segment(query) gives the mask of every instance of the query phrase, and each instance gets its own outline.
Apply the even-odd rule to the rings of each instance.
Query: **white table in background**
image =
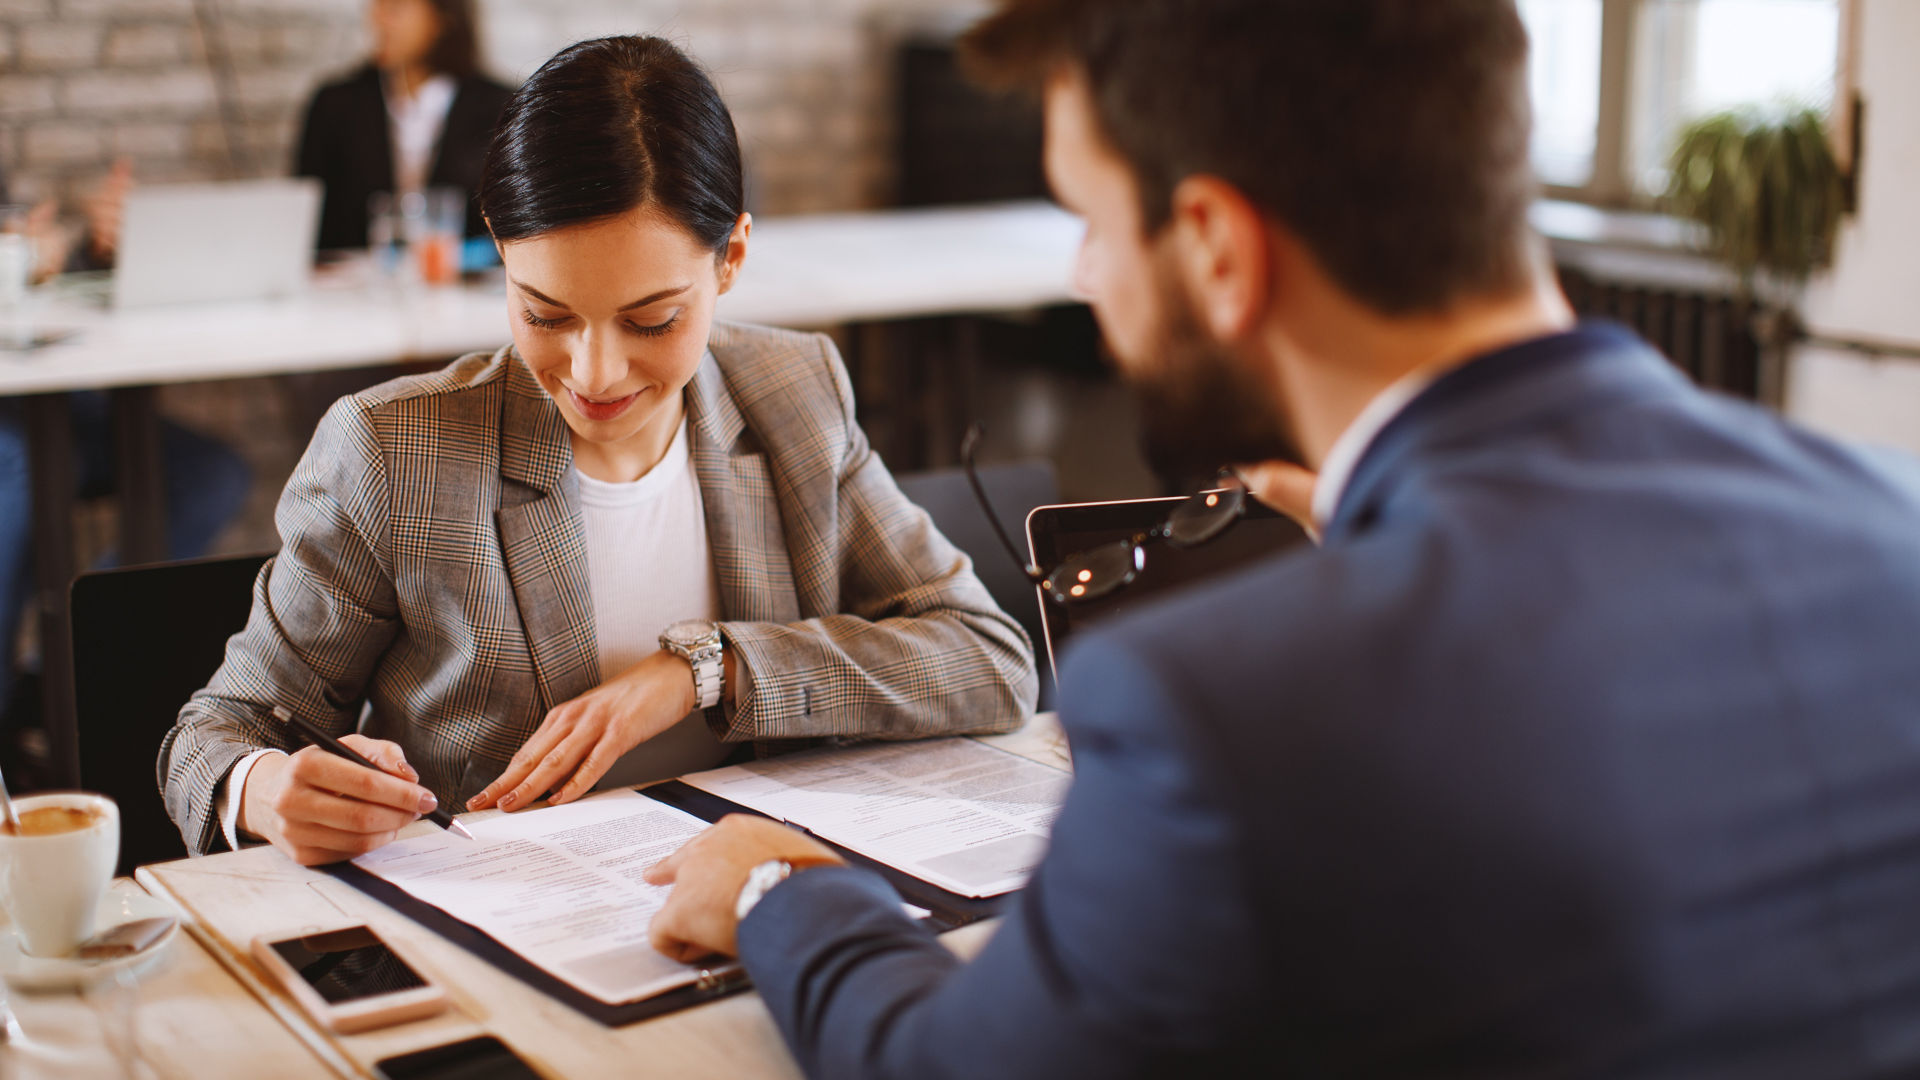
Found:
[[[26,354],[0,353],[0,396],[23,399],[34,463],[35,533],[45,712],[57,778],[75,784],[78,771],[66,589],[74,574],[71,520],[74,464],[65,394],[87,390],[113,391],[122,508],[121,555],[133,563],[164,558],[164,505],[155,388],[168,384],[324,371],[433,359],[496,348],[510,339],[503,284],[410,290],[337,281],[284,300],[126,311],[107,310],[97,302],[55,299],[42,314],[43,329],[71,334],[59,343]],[[1071,270],[1083,228],[1077,219],[1043,201],[976,206],[767,218],[755,224],[743,279],[719,304],[719,316],[735,321],[814,328],[931,316],[1025,310],[1072,301]]]

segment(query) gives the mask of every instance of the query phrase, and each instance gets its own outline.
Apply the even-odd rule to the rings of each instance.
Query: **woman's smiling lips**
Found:
[[[567,392],[576,411],[584,418],[590,421],[602,422],[617,419],[632,405],[639,395],[638,391],[620,398],[600,400],[588,398],[568,388]]]

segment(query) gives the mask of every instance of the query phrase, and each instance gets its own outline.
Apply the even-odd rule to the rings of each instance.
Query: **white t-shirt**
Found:
[[[644,476],[630,483],[605,483],[574,470],[580,498],[602,681],[611,679],[658,650],[658,636],[669,624],[690,619],[719,621],[721,612],[697,473],[690,455],[688,426],[684,420],[664,458]],[[731,749],[714,735],[698,709],[666,731],[632,749],[611,767],[596,788],[627,786],[715,767]],[[242,791],[254,762],[275,749],[253,752],[238,762],[215,792],[214,810],[230,846],[237,849],[253,838],[238,831],[239,800],[229,798],[229,792]]]
[[[390,80],[385,87],[397,193],[423,191],[428,182],[442,131],[458,88],[455,80],[445,74],[437,74],[423,82],[412,97],[402,95]]]
[[[658,637],[667,626],[686,619],[717,621],[721,616],[718,588],[708,541],[701,490],[690,452],[687,423],[683,422],[664,458],[649,472],[631,483],[604,483],[576,470],[602,681],[610,680],[659,650]],[[621,786],[713,767],[729,749],[714,736],[698,710],[668,731],[635,748],[614,765],[598,786]]]

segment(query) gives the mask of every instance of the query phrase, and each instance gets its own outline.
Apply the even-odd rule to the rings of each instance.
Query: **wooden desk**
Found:
[[[139,978],[129,997],[138,1057],[158,1080],[255,1080],[265,1077],[331,1076],[291,1032],[241,990],[219,961],[183,932],[166,947],[169,954]],[[111,991],[99,990],[86,993],[7,994],[25,1036],[25,1043],[0,1048],[0,1075],[10,1080],[102,1080],[125,1075],[112,1047],[120,1040],[119,1002]],[[114,888],[138,891],[133,881],[122,879]]]
[[[153,1057],[185,1058],[220,1044],[225,1018],[246,1013],[249,1034],[272,1014],[307,1048],[295,1055],[283,1040],[244,1035],[245,1044],[212,1056],[220,1068],[160,1074],[194,1080],[228,1076],[320,1077],[369,1075],[374,1060],[483,1033],[499,1037],[551,1078],[592,1078],[626,1074],[642,1063],[648,1075],[728,1080],[800,1075],[758,996],[748,992],[622,1028],[606,1028],[506,974],[340,881],[294,865],[269,847],[143,867],[137,878],[149,891],[182,907],[193,921],[196,963],[212,954],[232,973],[224,983],[194,967],[202,998],[219,1006],[205,1019],[184,1010],[163,1023],[151,1015],[155,994],[143,991],[143,1036],[180,1041],[153,1046]],[[376,926],[410,962],[451,992],[455,1008],[442,1017],[355,1036],[320,1032],[262,977],[246,951],[253,936],[335,928],[360,922]],[[1042,714],[1016,733],[981,740],[1052,766],[1066,768],[1065,748],[1052,715]],[[972,955],[993,932],[989,923],[961,928],[942,939],[959,954]],[[270,1071],[246,1071],[257,1046],[280,1054]]]
[[[302,296],[283,300],[115,311],[58,293],[38,318],[43,329],[71,334],[59,344],[28,353],[0,353],[0,397],[22,397],[32,453],[37,594],[43,656],[42,691],[57,783],[80,786],[66,594],[75,573],[71,520],[75,477],[66,394],[93,389],[112,391],[123,511],[119,551],[127,564],[164,559],[164,494],[154,387],[169,384],[356,368],[494,350],[511,339],[503,284],[438,289],[375,288],[349,278],[320,284]],[[812,328],[935,315],[1028,309],[1072,300],[1070,279],[1083,225],[1049,202],[1023,202],[981,206],[771,218],[756,223],[742,281],[719,302],[719,317],[737,321]]]

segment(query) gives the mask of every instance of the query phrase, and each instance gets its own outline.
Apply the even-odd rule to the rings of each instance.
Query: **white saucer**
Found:
[[[141,974],[167,955],[170,944],[180,931],[177,923],[139,952],[100,960],[31,957],[22,951],[19,935],[11,925],[0,927],[0,974],[8,988],[24,991],[56,991],[81,989],[98,980],[123,971],[130,975]],[[162,901],[135,890],[115,890],[102,899],[94,933],[99,934],[117,925],[139,919],[176,916],[172,908]]]

